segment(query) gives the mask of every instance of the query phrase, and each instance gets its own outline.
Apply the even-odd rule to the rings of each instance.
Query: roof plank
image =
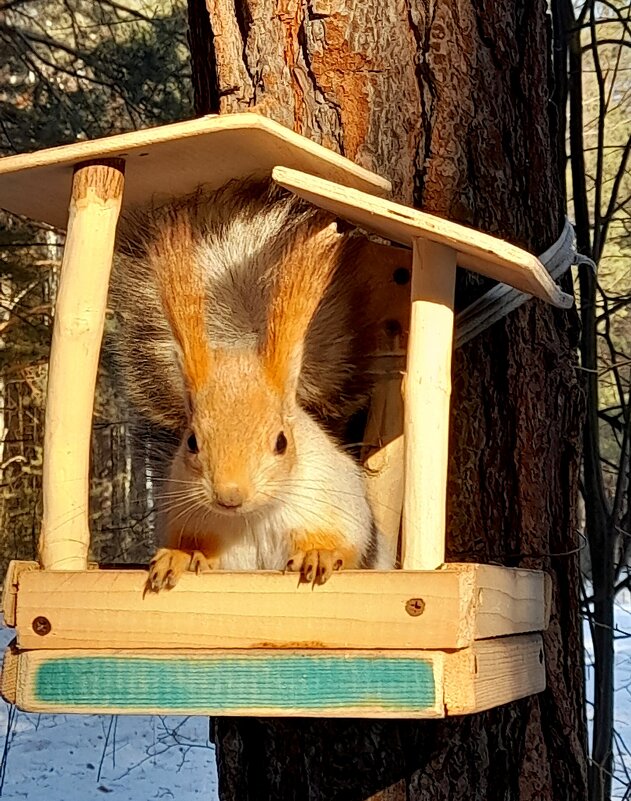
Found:
[[[218,188],[230,180],[270,175],[274,165],[285,165],[372,193],[384,195],[391,191],[389,181],[322,146],[255,112],[227,115],[213,115],[178,123],[7,157],[0,159],[0,208],[65,229],[74,166],[80,163],[109,158],[125,159],[125,177],[124,208],[141,207],[191,193],[201,185],[211,189]]]
[[[512,286],[521,291],[542,299],[560,308],[569,308],[573,303],[572,297],[560,290],[538,258],[527,251],[496,237],[418,210],[310,175],[280,165],[273,170],[273,177],[276,182],[301,197],[364,229],[371,231],[385,238],[411,247],[414,239],[424,239],[452,247],[457,253],[457,262],[459,266]]]

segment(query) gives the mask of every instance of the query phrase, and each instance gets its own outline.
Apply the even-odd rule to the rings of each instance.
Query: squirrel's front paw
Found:
[[[322,585],[329,579],[333,572],[341,570],[344,566],[344,556],[340,551],[334,550],[313,549],[313,550],[298,551],[288,560],[286,570],[293,572],[300,572],[302,581]]]
[[[173,588],[183,573],[188,570],[193,571],[197,574],[211,571],[211,565],[205,556],[199,551],[185,551],[169,548],[161,548],[156,553],[149,565],[149,574],[145,590],[152,592]]]

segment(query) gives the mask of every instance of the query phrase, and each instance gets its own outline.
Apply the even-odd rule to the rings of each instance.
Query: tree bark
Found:
[[[579,801],[587,797],[582,677],[582,646],[578,597],[578,542],[575,513],[582,398],[575,372],[576,316],[532,301],[458,351],[454,367],[448,524],[448,558],[541,568],[553,575],[553,618],[545,638],[549,688],[544,693],[485,713],[441,722],[220,719],[216,725],[221,798],[225,801],[264,799],[388,799],[395,801]],[[198,110],[241,111],[256,105],[266,114],[392,180],[397,199],[506,238],[539,253],[551,244],[561,231],[563,208],[554,125],[549,115],[549,30],[545,0],[405,0],[243,0],[239,2],[188,0],[194,30],[212,29],[212,42],[191,36],[195,87],[210,87]],[[459,280],[459,305],[481,291],[478,279]]]

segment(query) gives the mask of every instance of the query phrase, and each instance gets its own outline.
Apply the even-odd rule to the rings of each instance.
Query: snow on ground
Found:
[[[214,750],[208,739],[208,719],[200,717],[101,716],[79,715],[35,715],[12,710],[0,699],[0,753],[4,746],[4,776],[0,767],[1,801],[91,801],[107,797],[111,801],[152,801],[160,799],[179,801],[215,801],[217,797],[217,779]],[[616,611],[616,683],[615,716],[617,733],[615,799],[623,799],[628,788],[627,771],[631,774],[631,594],[621,594]],[[589,628],[585,625],[587,689],[588,702],[593,696],[592,642]],[[0,652],[13,637],[12,630],[0,627]],[[588,719],[592,711],[588,703]]]
[[[152,801],[159,799],[179,801],[215,801],[217,797],[217,780],[214,749],[208,740],[208,718],[198,717],[106,716],[78,715],[41,715],[16,712],[0,700],[0,752],[5,749],[5,770],[1,796],[2,801],[89,801],[106,798],[110,801]],[[13,632],[3,627],[0,631],[0,652],[13,637]],[[11,732],[6,743],[7,727]]]
[[[625,591],[619,594],[615,614],[616,639],[614,721],[615,719],[616,741],[614,745],[615,763],[612,795],[613,799],[628,799],[631,771],[631,593]],[[594,674],[592,666],[593,660],[593,645],[590,629],[586,622],[584,629],[586,660],[586,695],[588,703],[587,712],[590,729],[594,711],[592,707]]]

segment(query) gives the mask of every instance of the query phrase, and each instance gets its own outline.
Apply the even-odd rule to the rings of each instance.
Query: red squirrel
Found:
[[[366,289],[353,277],[359,239],[353,232],[339,233],[334,218],[265,181],[233,182],[217,192],[197,194],[132,220],[122,238],[112,283],[112,302],[118,318],[117,356],[126,392],[137,413],[158,431],[171,432],[178,442],[169,456],[164,484],[155,490],[161,546],[150,563],[148,588],[154,591],[173,587],[183,571],[281,569],[299,572],[306,581],[323,583],[340,568],[387,567],[366,496],[361,468],[326,431],[321,420],[333,421],[351,413],[364,399],[354,380],[360,366],[362,294]]]

